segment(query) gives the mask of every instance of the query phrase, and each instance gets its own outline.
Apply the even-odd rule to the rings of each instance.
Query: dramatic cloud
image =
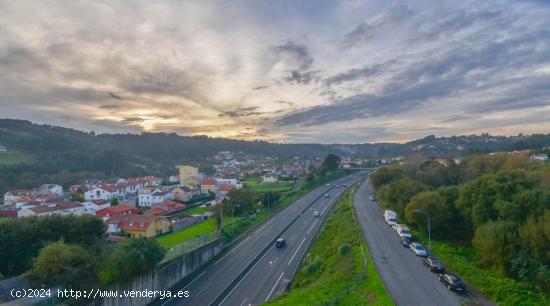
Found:
[[[185,134],[295,142],[324,142],[404,141],[429,134],[444,135],[485,132],[511,134],[550,131],[550,7],[546,1],[394,1],[272,2],[239,0],[232,2],[202,1],[141,1],[130,3],[123,1],[68,2],[61,5],[55,1],[4,1],[0,5],[0,117],[19,118],[99,132],[122,132],[161,131]]]

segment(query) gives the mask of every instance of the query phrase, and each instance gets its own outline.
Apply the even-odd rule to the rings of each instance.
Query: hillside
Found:
[[[17,159],[13,157],[0,164],[0,194],[11,188],[29,188],[47,182],[56,182],[66,185],[87,178],[114,176],[126,177],[147,174],[162,175],[173,174],[175,165],[188,162],[201,163],[217,152],[227,150],[253,155],[269,156],[285,159],[297,156],[308,158],[321,158],[331,153],[343,156],[350,156],[366,158],[387,158],[414,153],[429,157],[437,157],[456,154],[465,154],[471,150],[486,152],[513,149],[539,149],[550,144],[550,135],[515,136],[511,137],[484,135],[441,137],[430,136],[403,144],[388,143],[362,144],[287,144],[217,138],[211,138],[204,136],[181,136],[171,133],[113,134],[96,134],[62,127],[35,124],[24,120],[0,119],[0,143],[23,158]]]

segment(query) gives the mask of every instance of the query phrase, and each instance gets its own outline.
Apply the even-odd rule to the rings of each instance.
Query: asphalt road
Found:
[[[232,290],[219,305],[259,305],[269,300],[286,285],[288,281],[292,280],[301,260],[306,253],[308,248],[319,229],[324,219],[328,214],[338,198],[347,188],[335,188],[328,192],[331,198],[321,198],[314,203],[294,224],[281,236],[287,243],[286,248],[277,248],[272,244],[268,250],[246,275]],[[314,217],[314,211],[320,212],[320,217]],[[352,180],[347,183],[352,185]]]
[[[210,305],[222,302],[228,305],[232,305],[222,299],[226,298],[245,299],[250,295],[250,299],[256,302],[256,297],[263,302],[279,278],[284,271],[263,275],[262,283],[254,284],[248,288],[241,286],[244,282],[249,282],[250,277],[256,277],[258,271],[279,271],[271,268],[269,262],[265,263],[266,258],[278,259],[276,267],[281,268],[283,263],[289,267],[297,265],[306,249],[304,237],[309,238],[319,226],[311,222],[313,218],[313,210],[308,209],[311,203],[320,213],[328,203],[332,203],[334,196],[326,199],[322,196],[326,193],[334,194],[343,190],[334,187],[341,182],[350,181],[350,176],[333,182],[328,186],[322,186],[304,196],[279,212],[246,237],[221,258],[205,269],[202,273],[178,290],[189,290],[190,296],[186,298],[168,300],[162,305]],[[287,239],[287,247],[283,249],[267,248],[280,236],[281,232],[288,228],[285,233],[292,233],[290,237],[283,236]],[[315,227],[307,234],[311,226]],[[303,236],[304,227],[307,235]],[[288,253],[292,253],[290,259]],[[241,301],[236,305],[241,305]],[[243,301],[247,304],[252,303]]]
[[[429,272],[427,268],[422,265],[420,258],[416,256],[407,248],[403,247],[395,231],[384,222],[383,211],[376,202],[369,200],[369,196],[373,193],[373,189],[368,180],[357,190],[354,196],[354,204],[359,221],[368,245],[370,254],[379,273],[391,297],[396,305],[420,305],[424,306],[435,305],[459,305],[467,302],[464,295],[452,292],[439,282],[436,274]]]

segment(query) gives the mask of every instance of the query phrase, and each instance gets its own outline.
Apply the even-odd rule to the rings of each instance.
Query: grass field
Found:
[[[249,178],[245,180],[246,186],[258,192],[275,191],[286,191],[291,190],[292,186],[289,182],[285,181],[280,181],[273,183],[263,183],[261,182],[261,178],[257,177],[252,177],[254,178]]]
[[[13,151],[10,151],[6,152],[0,152],[0,165],[6,165],[20,163],[25,161],[25,160],[24,156],[17,152]]]
[[[394,305],[385,288],[368,254],[368,249],[358,224],[354,221],[351,204],[348,197],[352,192],[348,192],[337,204],[317,238],[312,245],[293,282],[291,290],[286,294],[267,304],[270,305]]]
[[[209,208],[205,207],[195,207],[187,210],[185,210],[184,214],[187,215],[198,214],[206,212],[210,211],[209,210]]]
[[[213,218],[202,222],[180,231],[170,233],[156,238],[160,245],[166,248],[169,248],[174,246],[185,242],[195,238],[201,235],[209,234],[213,233],[216,229],[216,220]]]

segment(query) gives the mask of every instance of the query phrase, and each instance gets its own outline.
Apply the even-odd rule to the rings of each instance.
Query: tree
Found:
[[[323,174],[327,172],[338,170],[340,162],[340,158],[336,155],[332,154],[328,154],[323,161],[321,165],[321,170]]]
[[[281,193],[278,191],[268,191],[263,193],[262,201],[262,205],[265,207],[271,206],[280,199]]]
[[[477,229],[473,240],[473,244],[478,251],[480,256],[480,260],[483,265],[492,267],[503,276],[508,272],[508,261],[517,248],[517,228],[513,223],[505,221],[491,221],[482,225]]]
[[[427,191],[415,195],[406,206],[405,213],[406,218],[410,223],[415,224],[427,231],[427,226],[426,215],[414,211],[417,209],[424,211],[430,216],[432,233],[436,236],[444,237],[449,234],[447,230],[453,227],[449,225],[453,223],[453,209],[449,203],[436,191]]]
[[[149,271],[159,263],[164,258],[165,250],[160,246],[156,240],[145,238],[131,238],[123,241],[104,251],[102,263],[100,270],[99,277],[102,284],[109,284],[109,283],[129,280],[132,277]]]
[[[378,196],[384,205],[395,211],[399,215],[403,215],[405,206],[408,204],[412,197],[421,192],[428,190],[427,186],[415,180],[408,177],[404,177],[381,187],[378,192]]]
[[[43,285],[47,286],[60,285],[72,288],[88,288],[93,285],[97,284],[97,267],[93,258],[84,248],[76,245],[66,244],[62,241],[58,241],[45,246],[40,252],[34,263],[32,269],[24,275],[30,279],[39,286]]]
[[[111,206],[115,206],[119,204],[118,198],[114,197],[112,198],[111,198],[110,202]]]

